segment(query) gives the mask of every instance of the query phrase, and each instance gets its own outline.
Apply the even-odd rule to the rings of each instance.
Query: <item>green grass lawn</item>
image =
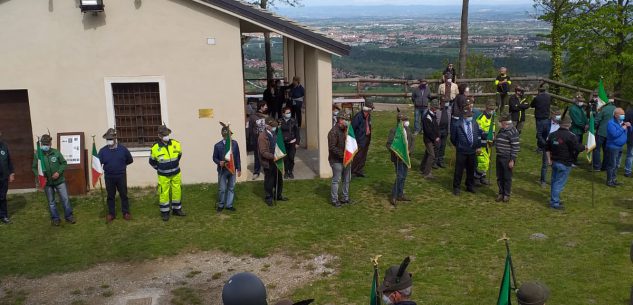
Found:
[[[412,202],[392,209],[387,201],[395,175],[385,144],[388,130],[395,123],[395,113],[375,113],[375,128],[367,166],[367,178],[353,180],[350,187],[354,205],[335,210],[328,204],[329,180],[286,181],[285,193],[291,200],[269,209],[263,202],[263,187],[261,182],[240,183],[237,187],[236,213],[217,216],[214,209],[217,185],[189,185],[184,187],[183,206],[189,216],[164,223],[160,220],[156,197],[150,189],[130,189],[134,221],[117,220],[111,225],[104,225],[102,204],[98,193],[72,200],[78,221],[76,225],[51,226],[43,193],[9,196],[10,211],[14,224],[0,227],[1,260],[0,278],[12,275],[36,277],[52,273],[80,270],[101,262],[146,260],[188,251],[216,249],[233,253],[260,256],[281,252],[300,258],[327,252],[338,257],[337,274],[295,291],[294,298],[317,298],[319,304],[364,304],[368,301],[372,272],[370,257],[381,253],[381,272],[407,255],[414,257],[409,269],[414,275],[414,300],[421,304],[492,304],[496,303],[505,257],[505,247],[496,240],[506,232],[510,239],[517,279],[520,283],[535,279],[545,282],[553,290],[549,304],[627,304],[633,275],[629,252],[633,229],[633,179],[619,178],[625,185],[614,190],[604,185],[605,173],[595,173],[595,208],[591,203],[591,174],[584,168],[574,169],[562,197],[568,209],[564,213],[548,209],[549,188],[542,190],[539,184],[540,156],[535,153],[534,122],[530,118],[522,137],[521,153],[516,168],[511,204],[494,203],[497,186],[482,187],[477,194],[464,193],[458,198],[451,194],[452,168],[435,171],[436,180],[426,182],[417,170],[424,148],[419,137],[405,189]],[[530,240],[532,233],[543,233],[549,237],[544,240]],[[449,164],[454,158],[454,153],[448,148]]]

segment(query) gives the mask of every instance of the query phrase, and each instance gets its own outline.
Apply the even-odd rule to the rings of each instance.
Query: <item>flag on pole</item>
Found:
[[[227,170],[233,174],[235,174],[236,169],[235,166],[234,155],[231,136],[231,132],[229,129],[229,131],[226,138],[225,139],[225,153],[226,151],[224,158],[226,162],[225,166],[226,166]]]
[[[378,293],[378,270],[375,266],[374,271],[372,283],[370,294],[370,305],[381,305],[380,303],[380,299]]]
[[[92,155],[92,183],[93,187],[95,187],[100,178],[103,174],[103,168],[97,152],[96,145],[93,138]]]
[[[599,82],[598,94],[598,98],[597,109],[599,110],[603,106],[609,102],[608,97],[608,96],[604,87],[603,79],[601,78]]]
[[[283,159],[286,155],[286,151],[281,128],[277,128],[277,132],[275,149],[274,154],[274,160],[277,166],[278,170],[282,173],[284,173],[284,164]]]
[[[352,128],[351,124],[348,124],[347,129],[347,133],[345,143],[345,150],[344,155],[343,166],[346,167],[351,163],[355,155],[358,151],[358,146],[353,128]]]
[[[39,139],[38,139],[36,147],[37,147],[36,151],[37,151],[38,178],[39,186],[43,190],[46,185],[47,180],[44,174],[45,170],[44,155],[41,149]]]
[[[509,254],[506,257],[504,271],[500,287],[500,290],[497,305],[511,305],[511,290],[512,292],[511,283],[511,258]]]
[[[591,112],[590,110],[590,114],[588,134],[586,146],[587,146],[586,150],[587,154],[587,160],[592,163],[592,151],[596,148],[595,129],[595,121],[592,110]]]
[[[408,142],[406,132],[404,127],[403,122],[399,121],[396,126],[394,138],[390,147],[390,150],[409,168],[411,168],[410,156],[409,155]]]

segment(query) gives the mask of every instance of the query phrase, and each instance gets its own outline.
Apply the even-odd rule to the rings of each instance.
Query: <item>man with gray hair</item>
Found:
[[[410,261],[409,257],[406,257],[400,266],[396,265],[392,266],[386,270],[383,282],[381,286],[378,289],[382,296],[383,302],[388,305],[416,305],[416,303],[410,300],[412,293],[412,274],[407,272],[406,269]]]

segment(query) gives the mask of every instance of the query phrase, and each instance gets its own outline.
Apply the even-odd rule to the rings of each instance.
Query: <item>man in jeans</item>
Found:
[[[64,216],[67,223],[73,224],[77,221],[75,221],[64,178],[64,172],[66,168],[67,162],[59,151],[51,147],[52,139],[51,135],[45,134],[40,139],[41,146],[40,147],[43,157],[43,173],[46,179],[45,193],[48,201],[52,225],[57,226],[61,225],[60,217],[58,213],[55,198],[55,192],[59,195],[61,201],[64,207]],[[32,169],[36,176],[38,176],[38,156],[35,154]]]
[[[236,211],[233,205],[234,197],[234,193],[236,178],[241,176],[241,164],[239,146],[237,142],[230,137],[232,134],[228,126],[224,125],[221,130],[222,140],[215,144],[212,159],[217,166],[219,191],[218,198],[218,204],[216,209],[217,213],[221,213],[224,208],[230,211]],[[230,163],[226,156],[227,150],[227,146],[231,148],[233,163],[233,168],[230,168]],[[227,145],[227,140],[231,140],[230,146]]]
[[[328,160],[332,169],[333,174],[331,186],[331,204],[335,207],[339,208],[343,204],[349,204],[349,185],[351,178],[351,163],[344,166],[345,142],[347,135],[347,128],[352,128],[350,125],[350,115],[342,112],[337,115],[337,124],[332,127],[328,134]],[[339,200],[339,184],[342,179],[342,200]]]
[[[106,216],[106,222],[110,223],[116,218],[115,203],[115,196],[118,189],[121,202],[122,215],[125,220],[131,220],[131,215],[129,209],[129,202],[127,194],[127,186],[126,171],[127,165],[133,163],[133,159],[129,150],[124,146],[118,143],[115,129],[109,128],[103,136],[106,141],[107,145],[101,148],[98,154],[98,158],[103,166],[106,186],[107,196],[108,213]]]
[[[427,81],[423,79],[419,79],[419,86],[413,90],[412,95],[412,99],[415,110],[414,111],[414,134],[419,134],[422,130],[422,125],[421,123],[425,115],[428,110],[428,105],[431,98],[431,90],[427,86]]]
[[[530,106],[535,109],[534,114],[536,121],[536,130],[537,148],[537,152],[541,152],[545,150],[543,148],[546,143],[546,140],[549,133],[550,127],[550,118],[551,96],[547,92],[547,85],[543,85],[538,89],[539,93],[532,101]]]
[[[563,211],[564,207],[560,199],[560,195],[564,188],[572,168],[572,163],[577,151],[583,151],[585,147],[582,143],[578,143],[577,138],[569,129],[571,126],[571,118],[567,116],[562,119],[558,130],[549,135],[546,146],[546,156],[548,164],[552,166],[551,189],[550,208]]]
[[[390,152],[391,156],[391,160],[394,164],[396,172],[396,179],[392,188],[392,193],[390,199],[390,203],[394,206],[396,206],[396,201],[412,201],[404,196],[404,187],[408,171],[408,167],[402,160],[391,148],[393,142],[396,134],[396,128],[392,128],[389,133],[386,145],[387,148]],[[408,118],[405,114],[399,112],[397,118],[397,123],[402,122],[408,145],[408,153],[410,157],[414,147],[414,137],[411,133],[409,127],[410,122]],[[426,113],[429,115],[430,111]]]
[[[616,108],[612,119],[608,122],[607,131],[607,138],[606,142],[607,148],[607,153],[605,157],[607,160],[607,186],[614,187],[621,184],[617,181],[616,176],[619,158],[618,158],[622,151],[622,148],[627,141],[627,134],[631,128],[631,123],[625,121],[625,114],[623,108]]]

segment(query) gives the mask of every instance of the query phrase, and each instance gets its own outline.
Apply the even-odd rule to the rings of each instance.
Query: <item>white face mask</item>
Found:
[[[388,305],[392,305],[393,303],[388,296],[384,295],[382,295],[382,299],[384,304]]]
[[[335,116],[337,116],[339,112],[340,111],[334,111],[333,114]]]
[[[465,87],[465,92],[469,92],[470,90],[468,86],[466,89]]]
[[[561,119],[561,115],[556,115],[555,118],[556,121],[560,121]]]
[[[578,105],[579,107],[583,107],[584,106],[584,102],[579,102]]]
[[[452,83],[452,78],[451,80],[450,78],[445,81],[448,83]]]
[[[450,103],[448,102],[444,103],[445,108],[446,107],[449,107]]]
[[[363,111],[368,112],[372,111],[371,110],[371,108],[367,107],[364,106],[363,109]]]
[[[114,140],[106,140],[106,144],[109,146],[113,146],[114,144]]]
[[[275,132],[277,129],[277,127],[272,127],[271,131],[272,129],[272,132]]]
[[[163,136],[162,139],[162,141],[167,142],[171,139],[170,138],[169,136]]]
[[[291,113],[284,113],[284,118],[286,119],[290,119],[291,117]]]
[[[404,121],[403,123],[404,127],[409,127],[410,123],[409,121]]]

